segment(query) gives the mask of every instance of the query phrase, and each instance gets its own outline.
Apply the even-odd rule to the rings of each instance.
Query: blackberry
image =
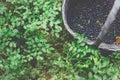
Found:
[[[79,34],[84,34],[89,38],[87,39],[93,40],[97,37],[101,29],[101,28],[105,21],[112,7],[113,4],[114,3],[108,0],[73,0],[70,4],[68,11],[68,24],[70,25],[71,29],[72,29],[76,32],[81,33]],[[120,21],[120,12],[119,12],[117,17],[116,18],[115,22],[112,24],[111,28],[108,33],[105,37],[104,42],[109,43],[113,43],[115,39],[116,36],[120,35],[120,25],[119,27]],[[81,26],[83,27],[81,28],[80,26]],[[79,25],[77,24],[81,24]],[[98,21],[100,22],[97,22]]]

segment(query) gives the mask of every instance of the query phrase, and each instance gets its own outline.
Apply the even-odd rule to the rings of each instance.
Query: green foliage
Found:
[[[0,5],[0,79],[3,80],[45,80],[48,78],[53,78],[53,80],[119,80],[120,69],[119,66],[119,59],[120,53],[116,53],[116,52],[107,57],[105,57],[101,56],[101,52],[93,47],[86,44],[87,38],[83,35],[76,35],[75,39],[72,39],[68,33],[64,30],[64,27],[62,22],[61,15],[62,0],[35,0],[37,1],[31,0],[2,0]]]
[[[111,61],[110,57],[106,58],[106,57],[101,56],[100,51],[99,51],[92,47],[87,45],[86,42],[87,41],[85,37],[83,36],[85,35],[81,35],[76,37],[77,40],[74,42],[67,42],[64,47],[64,54],[66,54],[66,55],[65,59],[67,63],[65,64],[64,62],[64,64],[67,70],[71,65],[72,67],[72,71],[73,69],[75,73],[76,72],[80,77],[80,80],[81,80],[81,77],[84,80],[119,80],[119,67],[114,65],[115,63],[116,62],[111,62]]]
[[[35,1],[31,0],[19,0],[21,1],[13,0],[7,0],[4,2],[1,1],[2,4],[0,6],[1,13],[0,14],[0,42],[1,64],[1,68],[7,76],[3,76],[2,80],[3,79],[7,80],[9,79],[13,80],[15,77],[16,75],[16,78],[25,73],[25,66],[27,66],[23,64],[30,64],[30,62],[34,60],[38,61],[42,61],[45,60],[44,57],[51,53],[55,49],[48,43],[48,39],[50,38],[59,37],[59,33],[62,29],[60,25],[61,21],[61,19],[56,19],[56,17],[60,18],[59,17],[58,15],[61,10],[61,1],[55,0],[48,1],[44,0],[39,0]],[[37,63],[38,62],[34,62],[35,66]]]

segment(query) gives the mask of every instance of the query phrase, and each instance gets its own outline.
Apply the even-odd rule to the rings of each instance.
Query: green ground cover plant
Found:
[[[1,0],[0,3],[0,80],[119,80],[120,78],[120,53],[116,52],[113,53],[106,57],[102,56],[100,51],[91,46],[86,45],[87,40],[85,36],[76,34],[76,37],[74,38],[67,32],[63,24],[62,19],[61,10],[62,4],[62,0],[9,0]]]

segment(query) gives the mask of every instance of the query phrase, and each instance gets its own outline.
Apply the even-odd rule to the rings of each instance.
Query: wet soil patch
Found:
[[[67,13],[67,20],[70,27],[70,28],[76,32],[80,33],[81,34],[85,34],[86,37],[91,40],[95,40],[99,33],[101,29],[101,28],[105,21],[108,15],[108,14],[112,7],[114,2],[114,0],[69,0],[69,5]],[[119,10],[118,16],[115,18],[117,18],[113,24],[112,24],[111,28],[105,38],[104,41],[106,43],[112,44],[115,40],[116,36],[120,36],[120,12]]]

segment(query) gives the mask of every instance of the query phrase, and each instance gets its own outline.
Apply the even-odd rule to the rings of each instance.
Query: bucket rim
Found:
[[[62,17],[64,25],[68,32],[74,37],[76,33],[76,32],[73,31],[70,27],[67,21],[67,17],[66,13],[67,3],[71,0],[63,0],[62,7]],[[97,47],[100,49],[111,51],[117,52],[116,51],[120,52],[120,45],[110,44],[108,44],[103,42]],[[91,45],[95,42],[88,39],[89,40],[85,43],[89,44],[87,45]]]

